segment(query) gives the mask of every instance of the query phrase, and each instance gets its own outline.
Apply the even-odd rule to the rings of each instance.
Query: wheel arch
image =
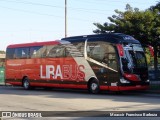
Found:
[[[97,80],[98,84],[99,82],[99,81],[95,76],[91,76],[93,77],[90,77],[87,84],[87,88],[89,88],[89,86],[91,82],[91,81],[96,80]]]
[[[29,77],[25,75],[25,76],[22,77],[22,86],[23,88],[23,83],[25,78],[27,78]]]

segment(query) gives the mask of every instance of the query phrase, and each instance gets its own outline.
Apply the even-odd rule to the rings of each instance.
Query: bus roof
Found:
[[[56,41],[52,41],[38,42],[27,43],[19,44],[13,44],[8,46],[7,48],[11,48],[24,47],[30,47],[37,46],[50,45],[60,44],[60,43],[57,39]]]
[[[115,43],[119,44],[117,43],[123,43],[127,42],[132,43],[140,43],[139,41],[135,39],[131,36],[125,34],[119,33],[107,33],[103,34],[99,34],[89,35],[78,36],[63,38],[60,40],[64,40],[72,42],[76,42],[85,41],[86,39],[90,39],[90,41],[96,41],[98,40],[108,42]]]
[[[11,48],[24,47],[42,46],[46,45],[50,45],[61,44],[65,41],[74,42],[81,42],[87,40],[85,39],[89,39],[91,41],[103,41],[117,44],[120,43],[140,43],[139,41],[135,39],[131,36],[120,33],[107,33],[103,34],[99,34],[89,35],[78,36],[63,38],[60,40],[51,41],[39,42],[26,43],[20,44],[13,44],[8,46],[7,48]]]

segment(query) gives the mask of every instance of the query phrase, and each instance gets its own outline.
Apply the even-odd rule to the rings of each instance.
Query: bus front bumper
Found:
[[[105,90],[114,91],[133,91],[136,90],[134,91],[139,90],[145,90],[149,89],[149,85],[136,85],[134,86],[106,86],[100,87],[101,90]]]

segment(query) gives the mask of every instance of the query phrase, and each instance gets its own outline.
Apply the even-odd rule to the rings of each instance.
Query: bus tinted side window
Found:
[[[31,47],[30,50],[30,58],[40,58],[41,57],[41,53],[45,50],[42,49],[46,49],[41,46],[34,46],[36,47]]]
[[[69,50],[67,46],[67,48],[69,52],[70,52],[73,57],[83,57],[84,55],[84,42],[80,42],[76,43],[77,42],[71,44]]]
[[[13,48],[7,48],[6,55],[6,59],[14,59],[14,57],[15,49]]]
[[[30,50],[30,54],[31,58],[51,58],[64,57],[65,55],[65,47],[61,45],[50,45],[48,46],[41,46],[31,47]]]
[[[46,57],[53,57],[51,58],[56,57],[54,58],[61,57],[65,57],[65,47],[62,45],[50,45],[52,46],[47,46],[46,53]]]
[[[15,51],[15,59],[24,59],[29,58],[29,48],[16,48]]]

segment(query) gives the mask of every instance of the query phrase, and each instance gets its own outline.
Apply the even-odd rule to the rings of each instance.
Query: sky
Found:
[[[0,49],[5,51],[7,46],[11,44],[34,42],[46,41],[59,40],[65,36],[65,9],[65,0],[0,0]],[[115,14],[114,10],[116,9],[124,11],[126,4],[130,4],[134,8],[139,8],[140,10],[144,10],[156,4],[158,0],[67,0],[67,37],[71,36],[84,35],[93,34],[93,30],[97,28],[92,24],[97,22],[102,24],[106,22],[109,22],[108,17],[109,17]]]

